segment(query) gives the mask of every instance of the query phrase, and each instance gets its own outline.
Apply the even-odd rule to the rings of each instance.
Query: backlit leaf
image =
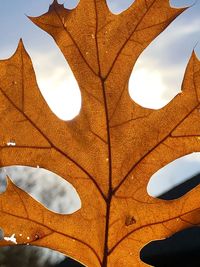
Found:
[[[78,82],[82,95],[82,108],[79,115],[74,120],[67,122],[60,120],[52,113],[39,91],[30,59],[21,41],[15,54],[9,59],[0,62],[0,118],[1,122],[0,143],[0,152],[1,166],[16,165],[40,166],[56,173],[71,183],[76,189],[81,199],[82,205],[81,209],[70,215],[60,215],[49,211],[16,186],[9,179],[7,191],[0,196],[0,226],[4,231],[5,236],[15,235],[18,244],[28,243],[57,250],[91,267],[120,267],[147,266],[140,259],[139,255],[142,247],[151,240],[164,238],[183,229],[200,223],[199,208],[199,186],[181,198],[171,201],[156,199],[148,195],[146,190],[150,177],[161,168],[172,161],[187,154],[199,151],[200,145],[199,107],[200,87],[200,63],[193,52],[187,67],[182,86],[183,92],[161,110],[144,109],[132,101],[128,93],[128,80],[135,62],[142,52],[158,34],[162,32],[184,9],[171,8],[168,0],[136,0],[130,8],[118,15],[111,14],[105,0],[82,0],[74,10],[67,10],[55,0],[47,13],[37,18],[30,18],[33,22],[52,36],[70,65]],[[8,241],[3,240],[0,244],[6,246]]]

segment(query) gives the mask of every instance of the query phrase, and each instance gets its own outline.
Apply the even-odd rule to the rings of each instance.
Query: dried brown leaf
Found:
[[[78,190],[82,203],[82,209],[71,215],[60,215],[49,211],[16,186],[9,180],[7,191],[0,196],[0,225],[4,230],[7,237],[15,233],[18,244],[29,243],[35,245],[48,247],[62,252],[78,260],[87,266],[98,267],[114,266],[118,267],[147,266],[140,260],[139,253],[142,247],[151,240],[164,238],[180,230],[200,223],[198,194],[199,186],[178,200],[168,201],[154,199],[147,194],[146,188],[151,175],[168,163],[182,156],[200,149],[199,105],[200,91],[200,64],[194,53],[189,61],[182,85],[183,92],[161,110],[153,110],[142,108],[130,99],[127,87],[129,77],[135,62],[141,53],[155,37],[167,27],[184,9],[171,8],[168,0],[138,0],[126,11],[118,15],[113,15],[109,10],[104,0],[81,0],[77,8],[71,11],[54,1],[47,13],[37,18],[31,18],[34,23],[52,35],[70,65],[79,84],[82,95],[82,107],[80,115],[68,123],[58,119],[51,111],[39,91],[31,61],[21,41],[15,54],[8,60],[0,61],[0,118],[1,122],[0,145],[1,166],[16,164],[34,166],[39,165],[58,174],[71,183]],[[14,140],[17,146],[6,146],[10,140]],[[2,241],[0,245],[6,245],[7,241]]]

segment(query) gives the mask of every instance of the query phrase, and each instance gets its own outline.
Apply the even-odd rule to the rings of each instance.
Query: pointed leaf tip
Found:
[[[18,45],[14,53],[9,59],[14,58],[17,54],[22,52],[23,51],[27,52],[26,51],[26,47],[25,49],[24,43],[22,38],[20,38]]]
[[[14,184],[11,179],[7,174],[6,177],[7,189],[10,185],[11,186]]]
[[[20,49],[25,49],[24,42],[23,44],[23,39],[21,37],[18,44],[17,50]]]
[[[13,58],[19,53],[22,51],[26,51],[22,38],[20,38],[17,46],[15,52],[7,59],[9,60]]]
[[[6,192],[10,191],[11,190],[13,189],[10,189],[14,187],[12,186],[16,187],[16,186],[8,175],[6,173],[6,178],[5,176],[6,182],[6,189],[0,194],[8,194]]]

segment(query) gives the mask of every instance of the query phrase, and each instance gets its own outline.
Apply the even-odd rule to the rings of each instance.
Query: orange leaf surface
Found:
[[[69,11],[54,1],[45,15],[30,19],[54,38],[71,67],[80,87],[82,96],[82,108],[80,113],[74,120],[65,122],[57,118],[51,111],[39,91],[31,61],[21,41],[15,54],[9,59],[0,61],[0,118],[1,122],[0,143],[1,166],[14,165],[40,166],[58,174],[71,183],[77,190],[82,202],[82,209],[71,215],[59,215],[48,210],[16,186],[8,179],[7,191],[0,196],[0,225],[7,236],[15,235],[18,244],[29,244],[48,247],[62,252],[90,267],[125,267],[148,266],[140,260],[139,254],[142,247],[151,240],[164,238],[180,230],[200,223],[198,195],[200,191],[198,187],[177,200],[169,201],[152,198],[147,193],[147,185],[150,178],[156,171],[177,158],[195,151],[199,151],[200,145],[199,137],[200,133],[199,117],[200,99],[200,62],[193,53],[187,67],[182,86],[182,93],[177,96],[166,106],[160,110],[145,109],[132,101],[128,93],[128,80],[134,64],[141,53],[157,35],[161,33],[184,9],[171,8],[168,0],[137,0],[130,8],[119,15],[115,15],[110,12],[104,0],[81,0],[76,9]],[[15,140],[16,146],[6,145],[11,140]],[[1,241],[0,245],[6,245],[8,241]]]

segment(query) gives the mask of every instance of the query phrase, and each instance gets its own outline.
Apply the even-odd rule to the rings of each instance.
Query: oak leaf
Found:
[[[159,110],[145,109],[132,101],[128,93],[128,80],[135,62],[141,53],[184,9],[171,8],[168,0],[137,0],[130,8],[119,15],[115,15],[110,12],[104,0],[81,0],[76,9],[70,11],[54,1],[45,15],[30,19],[53,37],[71,67],[80,87],[82,95],[82,108],[80,113],[74,120],[66,122],[59,119],[52,113],[39,91],[31,61],[21,41],[15,54],[9,59],[0,61],[0,118],[1,122],[0,143],[1,166],[16,165],[40,166],[58,174],[71,183],[79,193],[82,203],[81,209],[71,215],[56,214],[48,210],[8,180],[7,191],[0,196],[0,224],[6,236],[15,235],[18,244],[29,244],[48,247],[62,252],[90,267],[119,267],[146,266],[140,259],[139,254],[142,247],[151,240],[164,238],[180,230],[200,223],[200,207],[198,199],[199,186],[181,198],[171,201],[156,199],[148,195],[146,190],[149,179],[156,171],[170,162],[182,156],[200,150],[199,138],[200,63],[193,52],[187,67],[182,86],[182,93],[177,96],[166,106]],[[6,145],[11,140],[15,140],[15,146]],[[8,242],[3,240],[0,244],[7,246]]]

